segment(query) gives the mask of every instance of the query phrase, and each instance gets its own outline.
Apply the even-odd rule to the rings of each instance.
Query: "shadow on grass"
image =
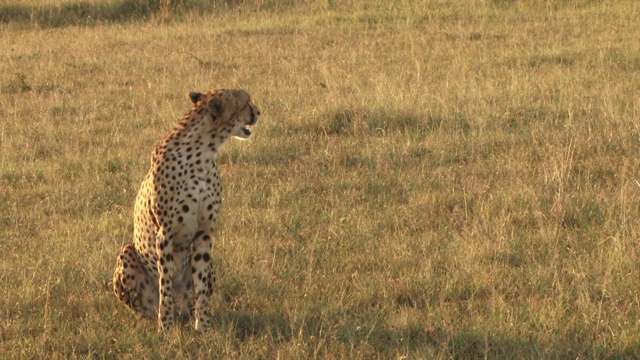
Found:
[[[78,25],[91,25],[102,22],[128,22],[148,19],[159,15],[165,17],[191,11],[211,12],[217,6],[225,6],[231,1],[179,0],[125,0],[115,2],[91,3],[84,1],[65,3],[58,5],[39,6],[27,5],[0,5],[0,23],[13,23],[23,25],[33,25],[43,28],[51,28]]]
[[[246,7],[252,11],[285,11],[296,6],[296,0],[265,0],[261,1],[253,0],[117,0],[98,2],[76,1],[63,3],[58,5],[28,5],[16,4],[6,5],[0,4],[0,23],[11,23],[26,26],[36,26],[42,28],[52,28],[79,25],[94,25],[98,23],[119,23],[141,21],[156,18],[166,20],[178,17],[185,14],[204,14],[225,12],[240,7]]]
[[[240,311],[222,311],[217,314],[217,325],[220,329],[231,330],[239,342],[248,341],[252,338],[261,338],[266,336],[280,343],[296,341],[301,345],[307,344],[319,352],[319,356],[332,354],[331,344],[333,340],[339,341],[348,349],[367,348],[384,357],[397,355],[398,351],[412,353],[419,353],[430,349],[435,353],[456,359],[492,358],[497,359],[528,358],[598,358],[603,359],[636,358],[640,350],[640,346],[636,344],[623,349],[606,348],[576,339],[562,339],[556,338],[541,342],[531,338],[522,338],[500,334],[488,334],[470,331],[453,332],[438,327],[430,328],[425,324],[417,324],[399,329],[389,324],[378,323],[370,328],[351,323],[336,327],[330,326],[320,316],[297,320],[293,325],[284,314],[271,313],[267,315],[251,314]],[[333,334],[327,333],[326,328],[332,328],[337,331]],[[317,347],[319,343],[324,343],[326,348],[321,350]]]
[[[471,129],[471,124],[464,114],[457,112],[446,114],[432,113],[428,114],[417,111],[394,111],[372,108],[374,109],[340,109],[330,110],[320,116],[319,127],[320,132],[330,135],[354,134],[363,130],[372,133],[384,134],[390,132],[398,132],[420,134],[430,133],[436,131],[468,133]]]
[[[269,334],[272,339],[281,342],[290,340],[292,336],[292,331],[289,322],[282,316],[274,314],[266,314],[258,315],[248,314],[241,311],[221,311],[216,314],[216,322],[221,329],[227,330],[231,330],[239,341],[245,341],[252,337],[259,337]]]

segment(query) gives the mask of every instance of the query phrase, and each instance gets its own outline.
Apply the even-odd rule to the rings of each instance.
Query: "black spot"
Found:
[[[189,206],[185,204],[182,208],[183,212],[188,212],[189,210]]]
[[[201,236],[204,232],[205,231],[200,230],[198,231],[194,234],[193,240],[194,240]]]
[[[207,253],[206,253],[202,255],[202,258],[204,262],[209,262],[211,259],[209,254]]]
[[[194,258],[194,261],[200,261],[202,257],[202,255],[200,254],[196,254]]]

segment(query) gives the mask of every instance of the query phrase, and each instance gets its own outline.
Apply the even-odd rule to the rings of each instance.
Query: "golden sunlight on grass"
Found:
[[[26,2],[12,1],[0,4],[0,199],[0,284],[0,353],[9,358],[461,358],[635,358],[640,352],[639,306],[640,130],[640,24],[634,16],[640,9],[634,1],[539,2],[535,1],[391,1],[131,1]],[[154,322],[136,320],[111,294],[109,283],[119,248],[132,239],[134,199],[156,142],[189,107],[187,92],[221,86],[247,89],[265,114],[251,142],[231,142],[220,157],[225,194],[213,252],[219,278],[212,304],[216,314],[213,331],[199,336],[186,325],[159,337]]]

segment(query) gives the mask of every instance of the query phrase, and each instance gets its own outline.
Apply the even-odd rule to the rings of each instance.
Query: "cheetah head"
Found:
[[[188,93],[192,102],[197,105],[201,103],[205,104],[215,121],[223,122],[223,126],[230,130],[231,135],[242,140],[251,138],[252,132],[248,127],[256,124],[260,118],[261,112],[259,108],[252,102],[248,93],[243,90],[229,89],[221,89],[217,90],[213,90],[205,94],[194,92]]]

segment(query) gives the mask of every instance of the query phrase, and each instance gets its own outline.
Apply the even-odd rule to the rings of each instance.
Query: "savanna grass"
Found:
[[[338,2],[146,2],[143,15],[111,16],[125,2],[33,2],[0,4],[0,186],[0,284],[0,353],[9,358],[403,358],[631,358],[640,356],[638,272],[640,97],[640,24],[635,20],[639,5],[632,1]],[[220,157],[225,195],[214,247],[219,281],[212,303],[216,314],[214,330],[198,336],[185,323],[164,336],[156,334],[156,323],[137,320],[111,295],[109,282],[118,250],[132,238],[132,206],[154,144],[189,107],[187,92],[217,86],[248,89],[265,114],[251,142],[231,142]],[[71,7],[92,10],[91,18],[64,12]],[[29,18],[5,11],[12,6],[28,10]]]

